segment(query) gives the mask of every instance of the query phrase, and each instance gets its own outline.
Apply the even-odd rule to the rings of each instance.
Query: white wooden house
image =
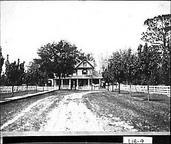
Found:
[[[98,89],[100,88],[102,76],[97,71],[96,72],[92,63],[86,60],[85,60],[78,62],[75,66],[75,72],[70,76],[63,78],[61,78],[61,89],[76,89],[91,90]],[[55,79],[50,79],[51,82],[53,86],[58,86],[59,84],[59,78],[57,77],[53,78]]]

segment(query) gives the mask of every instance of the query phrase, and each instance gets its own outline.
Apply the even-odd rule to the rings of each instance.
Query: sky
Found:
[[[2,48],[2,53],[5,58],[8,53],[9,55],[9,60],[12,62],[20,57],[20,61],[25,61],[26,65],[35,58],[38,58],[37,51],[40,47],[48,43],[57,42],[61,40],[66,40],[72,44],[75,44],[78,48],[87,53],[92,53],[96,61],[97,69],[100,68],[102,59],[106,58],[119,49],[124,49],[131,48],[136,52],[138,45],[143,42],[140,40],[142,32],[146,30],[146,28],[143,24],[146,19],[156,16],[170,13],[170,1],[95,1],[0,1],[1,16],[0,19],[1,35],[0,44]]]

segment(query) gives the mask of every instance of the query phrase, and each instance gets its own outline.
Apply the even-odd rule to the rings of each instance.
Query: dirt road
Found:
[[[89,109],[87,107],[83,101],[83,95],[89,94],[94,92],[90,91],[88,92],[83,92],[75,93],[63,96],[62,100],[58,101],[56,95],[44,98],[35,102],[31,104],[21,112],[11,119],[2,125],[1,126],[1,130],[6,131],[46,131],[71,132],[89,132],[96,131],[98,132],[111,131],[115,132],[120,131],[126,132],[124,131],[136,131],[133,126],[125,122],[120,120],[118,117],[114,117],[108,118],[104,116],[99,117]]]
[[[60,103],[58,107],[54,109],[50,114],[49,112],[47,124],[40,130],[43,131],[65,131],[69,132],[80,131],[97,131],[95,132],[105,131],[112,129],[111,127],[109,128],[109,123],[112,123],[107,118],[103,117],[97,117],[94,113],[89,110],[83,102],[82,96],[93,92],[83,92],[85,93],[80,93],[68,95],[64,97],[64,98]],[[132,127],[116,118],[115,119],[115,129],[114,126],[112,131],[119,130],[123,130],[123,128],[135,131]]]
[[[82,103],[82,95],[89,93],[90,92],[83,92],[85,93],[80,93],[68,95],[64,97],[64,99],[60,102],[59,106],[49,113],[48,118],[47,124],[40,130],[43,131],[102,131],[103,129],[95,115]]]

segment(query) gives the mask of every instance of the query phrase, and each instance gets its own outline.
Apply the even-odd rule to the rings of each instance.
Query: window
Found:
[[[82,74],[87,74],[87,69],[83,69],[82,72]]]
[[[84,68],[85,67],[87,66],[87,62],[85,60],[83,63]]]

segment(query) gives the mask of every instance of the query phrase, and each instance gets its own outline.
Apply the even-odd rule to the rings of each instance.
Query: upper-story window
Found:
[[[82,72],[82,74],[87,74],[87,69],[83,69]]]
[[[83,66],[86,67],[87,66],[87,62],[85,61],[83,61]]]

